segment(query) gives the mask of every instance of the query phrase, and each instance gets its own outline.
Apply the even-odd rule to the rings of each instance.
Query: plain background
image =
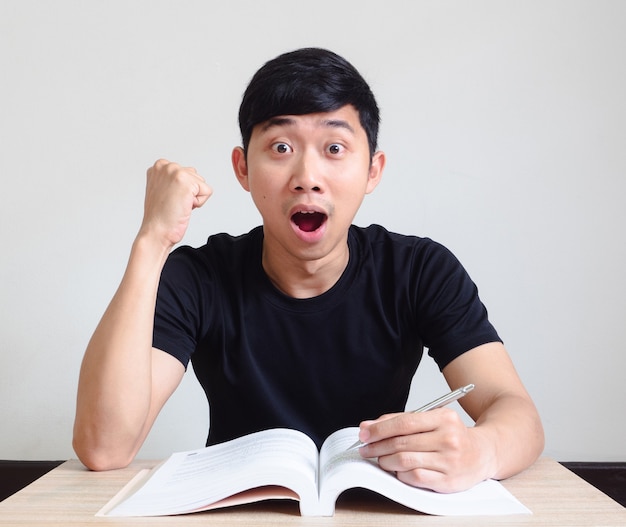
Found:
[[[214,197],[195,214],[184,243],[200,246],[212,232],[244,233],[259,223],[260,217],[232,174],[229,151],[240,141],[235,120],[241,95],[253,72],[267,60],[287,50],[305,46],[328,47],[347,57],[370,82],[383,112],[380,145],[390,159],[382,183],[366,201],[355,223],[379,223],[398,232],[432,237],[452,249],[477,283],[492,318],[542,415],[547,435],[546,454],[561,460],[626,460],[625,375],[626,307],[626,206],[626,2],[600,0],[528,1],[351,1],[280,2],[256,0],[221,2],[183,0],[67,1],[0,0],[0,393],[0,459],[60,459],[72,457],[71,440],[79,366],[87,342],[121,278],[131,244],[141,220],[146,169],[160,156],[196,167],[215,189]],[[208,422],[206,402],[191,370],[161,415],[140,456],[154,458],[204,445]],[[448,391],[431,359],[425,358],[414,382],[409,407],[416,406]]]

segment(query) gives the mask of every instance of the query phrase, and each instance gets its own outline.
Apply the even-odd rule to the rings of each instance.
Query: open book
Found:
[[[333,516],[336,499],[346,489],[359,487],[369,489],[415,510],[434,515],[473,515],[530,514],[529,510],[518,501],[499,483],[493,480],[485,481],[466,491],[452,494],[440,494],[427,490],[412,487],[399,481],[395,476],[381,469],[375,461],[362,458],[356,450],[345,450],[357,440],[358,428],[346,428],[331,434],[324,443],[319,453],[313,441],[301,432],[285,429],[273,429],[255,433],[220,444],[196,450],[173,454],[165,461],[151,470],[143,470],[113,498],[97,515],[102,516],[161,516],[195,512],[268,499],[286,498],[299,500],[301,516]]]

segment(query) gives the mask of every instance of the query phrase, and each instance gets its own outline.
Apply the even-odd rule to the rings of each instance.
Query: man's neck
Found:
[[[321,295],[333,287],[337,282],[348,265],[349,257],[349,249],[347,243],[327,257],[321,259],[307,260],[298,259],[290,255],[278,254],[268,249],[264,243],[262,262],[264,269],[272,284],[289,297],[304,299]]]

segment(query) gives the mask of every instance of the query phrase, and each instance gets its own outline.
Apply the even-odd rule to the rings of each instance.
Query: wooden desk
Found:
[[[514,526],[525,525],[560,526],[574,527],[579,526],[626,526],[626,509],[551,459],[542,458],[532,467],[523,473],[502,483],[532,511],[533,515],[486,517],[441,517],[422,515],[372,494],[361,492],[349,492],[340,498],[335,516],[331,518],[301,518],[297,502],[288,501],[259,503],[204,513],[173,517],[145,518],[96,518],[95,514],[139,469],[154,466],[155,461],[136,461],[127,469],[97,473],[87,471],[76,459],[68,461],[0,504],[0,525],[61,526],[96,524],[141,525],[191,525],[204,524],[233,526],[280,525],[328,526],[332,525],[369,526],[437,525],[446,527],[480,525]]]

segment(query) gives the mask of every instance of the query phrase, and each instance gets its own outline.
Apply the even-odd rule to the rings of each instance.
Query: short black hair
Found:
[[[265,63],[253,76],[243,96],[239,111],[239,126],[241,132],[244,152],[246,153],[254,126],[280,115],[303,115],[313,113],[334,111],[346,105],[352,105],[358,111],[360,122],[366,132],[371,156],[376,152],[380,118],[379,111],[375,98],[368,84],[354,66],[342,57],[328,50],[317,48],[304,48],[285,53]]]

